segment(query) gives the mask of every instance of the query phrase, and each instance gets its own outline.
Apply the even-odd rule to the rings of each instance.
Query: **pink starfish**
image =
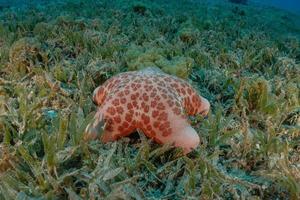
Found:
[[[200,141],[197,133],[188,122],[188,115],[202,114],[204,117],[208,113],[210,106],[209,102],[204,98],[198,95],[196,91],[185,81],[176,77],[166,74],[156,68],[147,68],[140,71],[122,73],[108,80],[102,85],[95,89],[93,97],[94,102],[99,106],[93,122],[87,127],[85,139],[96,139],[102,127],[101,141],[108,142],[116,140],[121,137],[129,135],[135,131],[140,130],[147,136],[162,144],[168,143],[177,147],[183,147],[185,154],[197,147]]]

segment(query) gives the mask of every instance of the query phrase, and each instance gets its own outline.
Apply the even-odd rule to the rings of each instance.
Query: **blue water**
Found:
[[[270,6],[285,10],[291,12],[295,14],[299,14],[300,16],[300,0],[248,0],[249,3],[254,3],[258,5]],[[31,0],[0,0],[0,7],[6,7],[12,5],[14,6],[28,3],[37,2],[47,2],[47,0],[35,0],[37,1]],[[175,0],[179,2],[181,1],[184,2],[183,0]],[[210,0],[213,1],[221,1],[219,0]],[[198,1],[204,1],[202,0],[195,0]],[[229,1],[227,0],[222,0],[225,1]],[[100,1],[102,0],[98,0]]]
[[[261,4],[275,7],[281,9],[286,10],[293,13],[298,14],[300,15],[300,0],[254,0],[252,1],[258,4]]]

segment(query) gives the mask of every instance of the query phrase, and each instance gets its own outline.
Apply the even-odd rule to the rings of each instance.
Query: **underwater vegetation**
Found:
[[[126,63],[129,70],[139,70],[143,69],[147,67],[157,67],[166,73],[185,79],[187,79],[191,72],[194,63],[193,59],[189,57],[179,56],[170,57],[170,55],[165,55],[165,50],[161,48],[141,47],[133,45],[129,47],[126,53]]]
[[[300,18],[272,8],[255,8],[250,3],[241,6],[223,1],[219,4],[183,0],[181,4],[176,1],[140,1],[118,0],[89,1],[77,0],[34,3],[24,7],[5,6],[0,9],[0,199],[27,199],[31,198],[66,199],[299,199],[300,194],[300,28],[295,19]],[[83,132],[94,116],[96,108],[92,101],[93,90],[113,76],[122,72],[142,69],[149,66],[159,67],[164,72],[184,78],[203,96],[211,102],[211,110],[206,120],[201,117],[190,118],[191,122],[201,141],[199,147],[187,155],[183,155],[181,150],[157,144],[138,133],[129,138],[122,138],[116,142],[105,144],[100,141],[84,142]]]

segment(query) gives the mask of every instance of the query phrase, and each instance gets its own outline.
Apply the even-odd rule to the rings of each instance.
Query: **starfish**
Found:
[[[87,126],[85,135],[85,139],[90,140],[100,138],[104,142],[110,142],[129,135],[137,130],[141,131],[148,137],[161,144],[168,143],[176,147],[182,147],[186,154],[197,147],[200,141],[198,134],[191,126],[188,121],[188,116],[199,114],[206,116],[210,107],[209,101],[197,94],[190,84],[183,80],[174,76],[163,73],[160,69],[151,67],[138,71],[121,73],[109,79],[102,85],[98,87],[94,90],[93,99],[94,103],[98,106],[98,110],[94,117],[94,121]]]

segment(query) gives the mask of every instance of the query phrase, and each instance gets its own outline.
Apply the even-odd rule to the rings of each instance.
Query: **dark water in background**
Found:
[[[261,4],[271,6],[278,8],[283,9],[296,14],[300,15],[300,0],[251,0],[254,2],[258,4]]]
[[[295,14],[299,14],[300,16],[300,0],[249,0],[250,3],[255,3],[258,5],[272,6],[277,8],[286,10]],[[23,5],[27,3],[40,2],[48,2],[52,0],[49,0],[6,0],[0,0],[0,9],[4,7],[7,7],[12,5],[14,6]],[[180,3],[181,0],[175,0],[179,3]],[[195,0],[200,2],[203,0]],[[211,0],[211,1],[215,1],[216,0]],[[227,1],[229,0],[225,0],[223,1]],[[86,0],[88,1],[90,0]]]

